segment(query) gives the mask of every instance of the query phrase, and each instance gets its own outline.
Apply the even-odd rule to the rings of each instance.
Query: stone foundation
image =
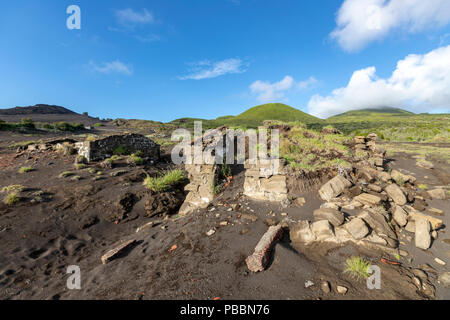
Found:
[[[105,159],[113,155],[115,149],[122,147],[126,149],[130,153],[135,153],[139,151],[142,153],[142,157],[149,158],[150,161],[158,161],[160,157],[160,146],[150,139],[142,135],[136,134],[126,134],[124,135],[115,135],[92,141],[87,141],[75,143],[75,147],[78,151],[78,154],[85,157],[89,161],[96,161]]]

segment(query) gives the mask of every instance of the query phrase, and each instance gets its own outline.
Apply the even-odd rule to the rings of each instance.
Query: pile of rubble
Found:
[[[428,205],[426,199],[446,199],[446,192],[442,189],[424,191],[415,186],[416,178],[410,175],[406,175],[396,170],[387,172],[383,166],[385,153],[377,147],[375,143],[376,135],[372,134],[367,139],[359,137],[355,139],[357,150],[366,151],[368,157],[375,159],[372,166],[366,160],[362,160],[354,166],[353,172],[346,177],[338,175],[320,188],[319,195],[325,202],[320,208],[314,211],[314,222],[306,221],[301,221],[292,228],[290,234],[292,241],[304,244],[310,244],[316,242],[330,242],[339,244],[349,242],[383,249],[392,254],[398,255],[399,235],[402,229],[415,233],[415,246],[426,251],[431,247],[432,239],[437,237],[437,231],[444,227],[442,220],[424,213]],[[429,208],[431,214],[439,209]],[[356,213],[352,214],[345,214],[342,210]]]

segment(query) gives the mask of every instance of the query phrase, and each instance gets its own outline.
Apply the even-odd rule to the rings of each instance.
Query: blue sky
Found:
[[[213,118],[224,115],[236,115],[255,105],[267,102],[283,102],[307,112],[323,117],[353,109],[386,105],[401,107],[418,112],[450,112],[450,0],[429,0],[425,8],[420,0],[329,0],[311,1],[289,0],[209,0],[136,1],[97,0],[93,1],[19,0],[13,2],[1,1],[0,9],[0,108],[44,103],[61,105],[78,112],[88,111],[91,115],[106,118],[137,118],[166,121],[182,117]],[[68,30],[66,8],[77,4],[81,10],[81,30]]]

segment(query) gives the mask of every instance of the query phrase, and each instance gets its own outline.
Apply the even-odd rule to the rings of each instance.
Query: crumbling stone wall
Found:
[[[188,178],[190,182],[184,189],[189,192],[179,212],[184,215],[198,208],[206,208],[213,199],[214,197],[214,187],[217,181],[218,174],[217,165],[186,165],[185,168],[188,174]]]
[[[377,167],[379,171],[383,171],[384,162],[384,158],[386,153],[383,149],[377,146],[376,143],[378,136],[374,133],[372,133],[367,136],[368,137],[360,136],[355,137],[354,142],[355,157],[357,161],[361,162],[362,160],[366,164]]]
[[[113,154],[114,150],[120,147],[126,148],[127,152],[134,153],[138,151],[142,152],[142,156],[148,158],[152,161],[157,161],[160,157],[160,146],[150,139],[140,134],[127,134],[123,135],[113,135],[105,138],[92,141],[87,141],[75,143],[75,148],[78,150],[78,154],[84,156],[89,161],[95,161],[102,160],[109,157]]]
[[[284,161],[276,159],[268,159],[266,163],[258,161],[258,164],[250,164],[248,159],[244,166],[245,170],[244,194],[249,197],[257,200],[276,201],[285,201],[288,197],[287,180],[285,170],[285,165]]]
[[[185,191],[189,191],[185,201],[181,207],[179,213],[185,215],[191,212],[197,208],[206,208],[213,199],[214,197],[214,188],[218,180],[218,173],[221,168],[221,164],[186,164],[185,169],[187,172],[190,183],[185,187]],[[226,127],[221,127],[214,130],[207,135],[201,136],[202,144],[202,152],[207,148],[213,149],[216,145],[221,144],[223,145],[226,132]],[[219,139],[211,141],[210,138],[218,134]],[[195,145],[195,141],[191,141],[191,145]]]

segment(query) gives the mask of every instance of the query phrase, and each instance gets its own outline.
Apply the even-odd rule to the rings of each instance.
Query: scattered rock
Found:
[[[428,193],[432,199],[439,200],[445,200],[446,198],[446,194],[444,189],[435,189],[433,190],[429,190]]]
[[[370,184],[366,187],[369,189],[375,192],[380,192],[382,191],[382,187],[378,185],[373,184]]]
[[[305,198],[301,197],[297,198],[295,201],[295,205],[298,207],[303,207],[306,203],[306,202]]]
[[[309,288],[313,286],[314,286],[314,282],[313,282],[309,280],[305,282],[305,288]]]
[[[249,270],[253,272],[259,272],[264,270],[268,263],[270,259],[270,254],[273,247],[276,243],[282,236],[283,230],[280,225],[276,226],[269,227],[269,229],[263,236],[255,248],[254,253],[246,259],[246,263]]]
[[[416,166],[426,169],[433,169],[434,167],[433,163],[425,160],[420,160],[416,162]]]
[[[359,218],[357,218],[353,219],[344,225],[344,227],[351,235],[354,239],[358,240],[362,239],[369,234],[369,230],[366,224],[363,220]]]
[[[436,260],[434,261],[440,265],[445,266],[446,264],[446,262],[442,260],[441,259],[436,257],[434,260]]]
[[[361,194],[353,199],[363,204],[365,204],[371,206],[375,205],[379,205],[381,201],[381,198],[377,196],[370,194],[364,193],[366,194]]]
[[[148,228],[152,228],[155,224],[152,220],[151,222],[149,222],[140,227],[139,226],[136,230],[136,234],[137,233],[143,230]]]
[[[428,250],[430,248],[431,244],[431,234],[430,236],[431,227],[430,223],[426,220],[424,219],[420,219],[416,221],[415,222],[415,245],[416,247],[424,250]]]
[[[105,264],[118,257],[125,251],[131,247],[136,243],[136,239],[134,239],[125,242],[117,247],[109,251],[104,255],[101,258],[102,263]]]
[[[434,217],[420,213],[411,208],[410,212],[409,213],[410,219],[415,220],[413,221],[417,222],[417,220],[423,219],[428,220],[431,224],[433,230],[436,230],[442,227],[443,225],[443,221]],[[405,209],[408,209],[406,206]]]
[[[205,234],[208,236],[213,236],[211,235],[215,234],[216,231],[212,229],[210,230]]]
[[[325,201],[329,201],[331,199],[340,195],[345,189],[351,187],[352,183],[343,177],[339,175],[329,181],[325,184],[319,189],[319,194],[321,198]]]
[[[330,283],[327,281],[322,281],[321,285],[321,289],[323,293],[328,294],[332,291],[331,290]]]
[[[259,218],[255,215],[249,214],[243,213],[245,214],[241,214],[241,219],[244,220],[250,221],[252,222],[256,222],[258,219]]]
[[[429,208],[428,211],[429,212],[434,215],[442,216],[444,215],[444,211],[436,208]]]
[[[294,226],[290,231],[290,237],[291,241],[295,242],[304,243],[308,243],[312,242],[316,240],[316,238],[313,232],[312,233],[310,222],[305,220],[306,221],[301,221],[295,225]]]
[[[314,213],[313,213],[315,221],[327,220],[328,221],[335,227],[342,225],[345,219],[343,214],[339,211],[334,209],[328,208],[322,208],[314,211]]]
[[[395,184],[392,184],[385,187],[385,190],[390,198],[398,205],[405,205],[407,202],[405,195],[399,186]]]
[[[400,227],[404,227],[407,223],[408,222],[407,220],[408,216],[405,210],[403,210],[400,206],[396,206],[393,214],[393,218]]]
[[[450,272],[445,272],[441,274],[440,274],[438,278],[438,280],[444,287],[449,288],[450,288]]]
[[[340,294],[344,295],[348,292],[348,288],[347,288],[343,286],[339,286],[338,284],[337,288],[337,292]]]

